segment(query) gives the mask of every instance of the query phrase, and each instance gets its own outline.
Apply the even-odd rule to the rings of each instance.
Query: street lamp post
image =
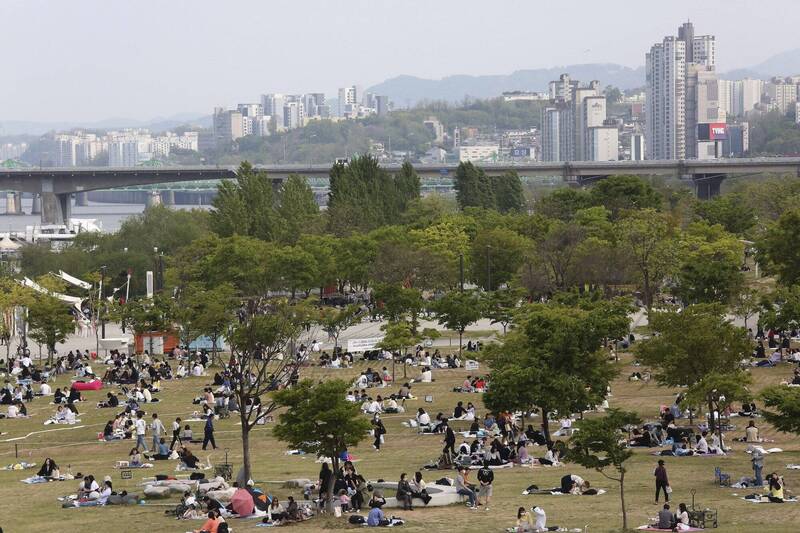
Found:
[[[104,292],[104,284],[107,268],[106,264],[100,267],[101,272],[100,291],[99,300],[98,313],[102,313],[103,306],[105,305]],[[104,339],[106,334],[105,329],[105,325],[106,321],[104,315],[101,315],[101,334]]]

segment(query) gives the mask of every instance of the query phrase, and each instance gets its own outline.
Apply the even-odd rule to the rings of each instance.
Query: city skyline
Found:
[[[413,3],[349,1],[331,3],[310,1],[302,11],[308,15],[299,26],[272,24],[298,9],[289,2],[231,2],[224,5],[208,2],[141,2],[134,4],[23,2],[11,0],[0,5],[4,26],[0,43],[6,51],[5,70],[14,82],[0,85],[0,121],[90,121],[120,117],[142,120],[182,113],[204,113],[212,106],[252,100],[257,95],[271,92],[298,93],[317,91],[335,97],[338,88],[356,83],[366,88],[393,76],[408,75],[436,79],[455,74],[495,75],[522,69],[586,63],[614,63],[636,67],[644,65],[644,54],[655,39],[689,18],[720,41],[719,71],[745,67],[800,45],[790,17],[776,18],[771,13],[793,4],[785,0],[766,0],[755,11],[747,0],[710,1],[700,6],[684,1],[632,10],[628,1],[546,6],[515,2],[493,3],[490,10],[481,2],[440,2],[417,10]],[[560,47],[547,46],[567,25],[577,38],[559,41]],[[247,23],[226,31],[219,22],[227,16],[233,21],[245,15]],[[375,20],[391,21],[392,33]],[[562,24],[541,24],[544,16]],[[490,40],[477,38],[483,33],[496,36]]]

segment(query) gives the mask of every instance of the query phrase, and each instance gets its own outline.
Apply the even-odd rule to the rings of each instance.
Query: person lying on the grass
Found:
[[[589,481],[585,480],[580,476],[568,474],[561,478],[561,492],[564,494],[581,494],[590,489],[590,485]]]

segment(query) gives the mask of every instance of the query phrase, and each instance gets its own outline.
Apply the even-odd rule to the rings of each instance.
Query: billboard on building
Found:
[[[727,139],[727,125],[724,123],[703,123],[698,125],[698,141],[714,141]]]
[[[530,157],[530,147],[519,147],[517,148],[512,148],[510,151],[510,157]]]

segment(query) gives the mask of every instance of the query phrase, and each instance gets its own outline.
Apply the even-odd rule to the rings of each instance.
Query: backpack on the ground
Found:
[[[366,522],[366,518],[360,515],[351,515],[348,520],[350,524],[358,525],[367,523]]]

